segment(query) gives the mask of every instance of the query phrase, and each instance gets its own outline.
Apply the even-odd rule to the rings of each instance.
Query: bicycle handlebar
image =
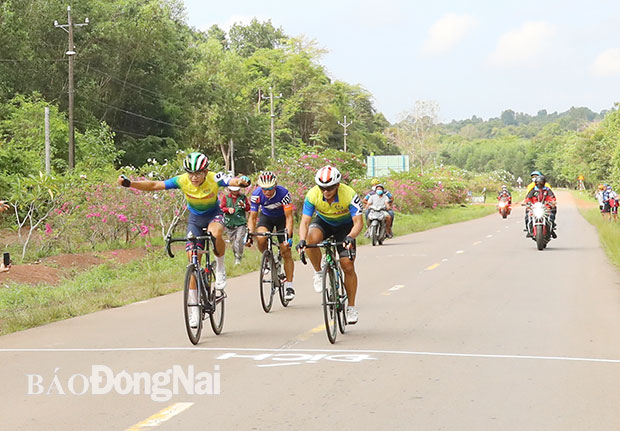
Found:
[[[320,243],[316,244],[306,244],[305,248],[319,248],[336,247],[342,243],[334,240],[325,240]],[[300,260],[305,266],[307,263],[304,250],[300,251]],[[352,259],[352,255],[351,250],[347,248],[348,259]]]
[[[209,231],[206,235],[198,236],[191,236],[179,238],[172,238],[169,234],[166,238],[166,250],[169,257],[174,258],[174,255],[171,250],[171,244],[177,242],[191,242],[194,244],[201,240],[206,240],[211,241],[214,253],[217,253],[215,238]]]

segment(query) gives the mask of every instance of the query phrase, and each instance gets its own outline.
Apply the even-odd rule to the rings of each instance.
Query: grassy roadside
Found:
[[[571,190],[571,193],[575,199],[594,204],[594,207],[588,207],[578,206],[578,210],[585,219],[597,229],[600,241],[607,255],[612,263],[616,266],[620,268],[620,220],[614,222],[602,218],[597,202],[590,194],[583,192]]]
[[[179,248],[175,258],[171,259],[164,255],[162,246],[156,247],[143,260],[120,265],[104,264],[79,274],[71,280],[67,280],[56,286],[12,284],[5,288],[0,287],[0,335],[6,334],[60,320],[105,309],[118,307],[131,303],[174,292],[181,289],[185,270],[185,254]],[[492,214],[496,210],[494,205],[474,205],[464,207],[456,206],[424,211],[418,214],[397,214],[394,229],[395,237],[440,226],[469,220]],[[260,263],[260,255],[254,248],[246,250],[242,264],[234,267],[231,253],[225,254],[229,278],[257,270]],[[369,240],[360,235],[359,245],[368,244]]]

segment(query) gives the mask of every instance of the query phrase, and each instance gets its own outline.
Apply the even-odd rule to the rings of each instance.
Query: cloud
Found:
[[[425,53],[433,55],[440,54],[449,50],[456,45],[470,33],[472,29],[476,27],[478,22],[474,16],[468,14],[458,15],[454,13],[449,13],[441,18],[433,24],[429,30],[427,39],[424,43],[422,50]]]
[[[598,55],[591,67],[591,71],[594,76],[601,77],[606,77],[620,75],[620,49],[608,49]]]
[[[555,35],[556,31],[555,26],[542,21],[540,22],[527,22],[519,29],[505,33],[499,38],[496,49],[491,55],[489,59],[492,64],[500,67],[523,66],[533,65],[533,62],[541,56],[549,47],[551,39]]]

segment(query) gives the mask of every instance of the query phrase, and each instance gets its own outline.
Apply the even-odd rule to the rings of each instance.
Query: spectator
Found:
[[[236,186],[228,186],[229,193],[221,197],[220,206],[224,214],[224,224],[235,255],[235,265],[240,264],[243,254],[247,229],[247,221],[246,212],[250,210],[250,205],[245,195],[240,193],[240,187]]]

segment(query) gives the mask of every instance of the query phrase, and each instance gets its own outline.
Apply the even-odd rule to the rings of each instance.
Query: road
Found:
[[[361,246],[357,266],[361,282],[358,298],[360,321],[330,346],[324,331],[319,296],[311,287],[311,269],[297,264],[295,284],[298,296],[286,310],[276,303],[268,316],[260,307],[256,273],[229,280],[226,322],[222,336],[215,337],[207,327],[196,349],[188,342],[182,320],[181,293],[177,293],[0,337],[0,414],[3,430],[114,430],[137,429],[306,430],[343,428],[361,430],[394,429],[445,430],[620,430],[620,290],[617,270],[611,266],[599,245],[596,231],[580,216],[570,195],[559,191],[558,238],[540,253],[533,242],[524,238],[521,207],[505,220],[496,215],[396,238],[381,247]],[[93,395],[93,381],[84,382],[94,372],[114,374],[117,384],[106,393]],[[170,368],[178,387],[161,379]],[[106,382],[104,377],[96,385],[104,393]],[[189,384],[190,364],[194,367],[194,380]]]

